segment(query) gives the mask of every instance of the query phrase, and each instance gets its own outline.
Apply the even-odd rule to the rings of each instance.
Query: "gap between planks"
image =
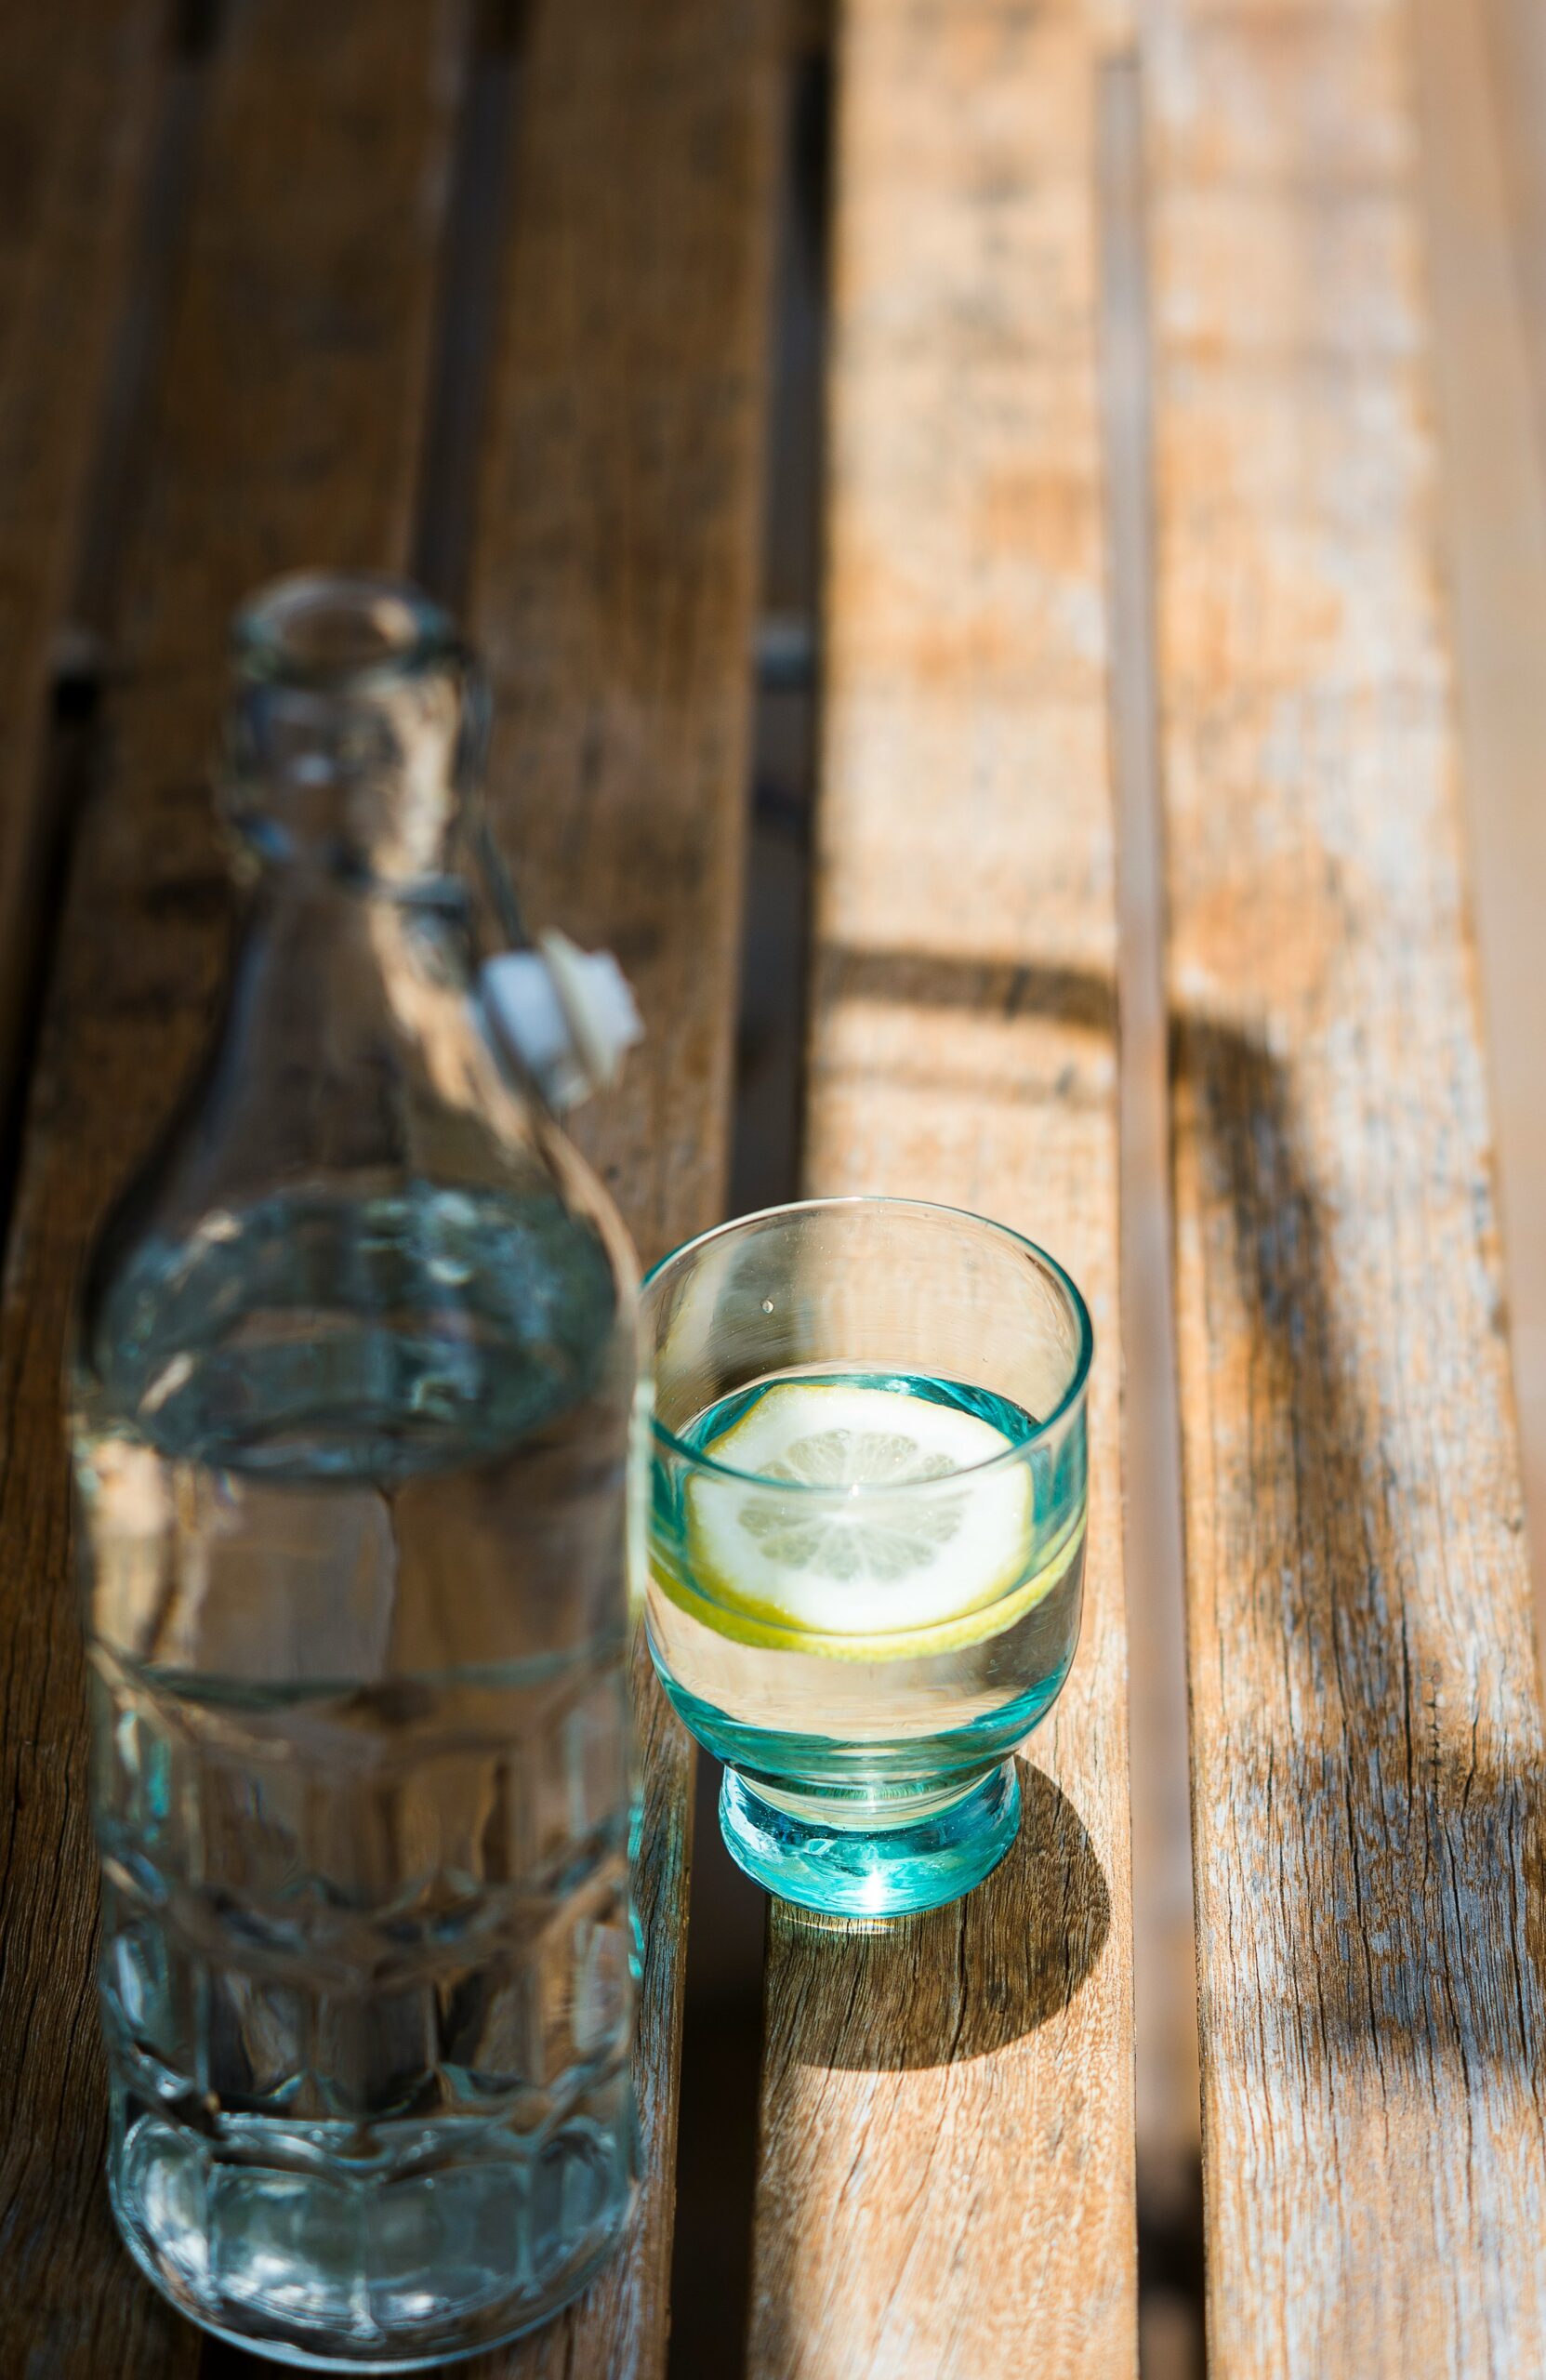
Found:
[[[1163,849],[1154,612],[1151,382],[1143,164],[1143,83],[1140,51],[1113,38],[1103,52],[1098,88],[1098,180],[1102,238],[1102,390],[1106,483],[1113,772],[1118,826],[1119,1114],[1122,1355],[1124,1377],[1124,1530],[1132,1776],[1140,2353],[1144,2380],[1176,2380],[1202,2371],[1201,2154],[1183,1580],[1169,1198],[1169,1049],[1163,949]]]

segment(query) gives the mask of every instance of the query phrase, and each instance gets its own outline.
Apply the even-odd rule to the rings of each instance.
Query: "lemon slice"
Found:
[[[1010,1449],[1014,1442],[984,1419],[930,1400],[835,1380],[777,1382],[702,1450],[713,1461],[790,1488],[698,1474],[688,1486],[687,1549],[695,1594],[668,1590],[720,1633],[746,1641],[892,1656],[973,1638],[1005,1623],[1008,1612],[990,1611],[1021,1584],[1030,1546],[1033,1515],[1028,1465],[1015,1462],[952,1486],[951,1477]],[[1037,1600],[1053,1580],[1042,1574],[1024,1601]]]

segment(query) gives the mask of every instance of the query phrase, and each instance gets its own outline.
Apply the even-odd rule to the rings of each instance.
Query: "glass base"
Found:
[[[388,2192],[342,2186],[335,2175],[212,2161],[208,2146],[153,2115],[139,2115],[109,2162],[109,2189],[119,2231],[134,2260],[178,2310],[214,2335],[261,2358],[315,2372],[412,2373],[507,2344],[545,2322],[582,2290],[617,2246],[635,2202],[629,2162],[601,2126],[572,2123],[522,2169],[514,2159],[401,2180]]]
[[[733,1768],[725,1768],[720,1801],[721,1833],[731,1855],[742,1869],[771,1892],[799,1906],[831,1914],[879,1916],[929,1910],[956,1900],[984,1880],[1006,1854],[1017,1831],[1021,1799],[1013,1758],[960,1791],[919,1796],[918,1804],[859,1811],[808,1796],[752,1785]]]

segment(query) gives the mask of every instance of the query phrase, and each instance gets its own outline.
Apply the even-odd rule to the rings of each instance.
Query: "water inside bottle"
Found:
[[[161,2286],[205,2324],[297,2360],[404,2365],[508,2335],[558,2304],[613,2241],[630,2204],[635,2160],[628,2051],[634,1949],[627,1893],[630,1797],[621,1554],[632,1353],[607,1251],[594,1225],[554,1197],[401,1189],[373,1199],[290,1192],[239,1216],[215,1212],[188,1241],[143,1240],[99,1311],[77,1413],[77,1463],[88,1551],[96,1815],[104,1871],[101,1986],[114,2100],[109,2176],[125,2237]]]

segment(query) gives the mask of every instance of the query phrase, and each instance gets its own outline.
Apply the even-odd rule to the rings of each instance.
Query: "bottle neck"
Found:
[[[221,785],[221,808],[249,862],[283,880],[290,897],[313,898],[317,880],[329,879],[374,898],[454,911],[485,735],[486,703],[480,679],[444,615],[410,589],[370,579],[308,577],[280,582],[240,616],[235,635],[236,678]]]
[[[180,1205],[239,1210],[260,1204],[274,1184],[464,1182],[504,1177],[517,1151],[533,1152],[540,1125],[535,1108],[489,1038],[477,993],[468,903],[456,879],[390,883],[292,861],[264,866],[251,886],[222,1023],[198,1092],[196,1128],[182,1150]]]
[[[477,794],[487,713],[482,681],[446,616],[411,588],[371,578],[304,576],[268,588],[238,617],[220,801],[251,895],[227,1023],[210,1087],[210,1116],[246,1175],[313,1166],[409,1170],[429,1164],[426,1135],[441,1144],[481,1114],[512,1147],[528,1135],[518,1095],[500,1076],[469,999],[480,941],[514,911],[498,863],[481,838]]]

